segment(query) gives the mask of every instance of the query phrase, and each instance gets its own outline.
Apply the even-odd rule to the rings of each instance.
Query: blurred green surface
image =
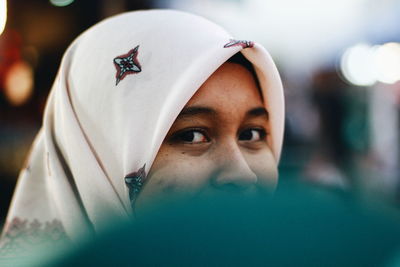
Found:
[[[210,198],[198,197],[156,206],[145,214],[141,214],[134,223],[124,224],[112,223],[110,229],[88,244],[70,249],[57,256],[40,258],[33,266],[396,266],[396,261],[400,246],[400,216],[398,210],[383,203],[362,200],[351,194],[341,191],[333,191],[302,184],[287,179],[282,182],[273,198],[263,195],[246,197],[235,194],[220,194]]]

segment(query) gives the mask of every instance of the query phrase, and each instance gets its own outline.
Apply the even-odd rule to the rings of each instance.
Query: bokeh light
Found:
[[[400,44],[396,43],[387,43],[376,48],[374,52],[375,58],[375,66],[376,70],[377,80],[381,82],[391,84],[396,82],[400,80]]]
[[[0,0],[0,35],[3,32],[6,24],[7,18],[7,5],[6,0]]]
[[[355,85],[362,86],[366,86],[374,84],[376,81],[376,77],[375,72],[373,67],[374,57],[373,49],[369,44],[361,43],[347,49],[343,55],[341,61],[341,70],[345,78],[351,83]]]
[[[6,75],[5,82],[5,94],[6,98],[9,102],[11,104],[15,106],[19,106],[25,103],[31,97],[33,89],[33,71],[30,65],[22,61],[20,61],[13,64],[10,68]]]
[[[341,59],[341,71],[348,82],[358,86],[367,86],[372,85],[376,82],[380,82],[388,84],[393,84],[400,80],[400,44],[398,43],[391,42],[380,45],[373,46],[363,43],[358,44],[347,49]]]
[[[55,6],[62,7],[67,6],[74,2],[74,0],[50,0],[50,3]]]

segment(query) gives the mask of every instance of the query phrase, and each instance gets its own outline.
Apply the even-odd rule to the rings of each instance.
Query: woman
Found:
[[[284,112],[282,87],[278,72],[268,53],[256,42],[235,40],[222,28],[198,16],[172,10],[155,10],[125,13],[101,22],[82,34],[66,51],[47,103],[43,125],[34,143],[26,165],[21,172],[2,237],[2,253],[6,256],[12,246],[24,247],[26,243],[37,242],[26,238],[22,240],[16,236],[46,236],[49,240],[64,237],[76,241],[83,233],[96,232],[104,226],[104,217],[128,218],[132,211],[150,200],[170,192],[196,192],[205,188],[241,188],[246,192],[265,185],[273,189],[278,178],[276,169],[281,150]],[[253,63],[246,67],[235,63],[235,58]]]

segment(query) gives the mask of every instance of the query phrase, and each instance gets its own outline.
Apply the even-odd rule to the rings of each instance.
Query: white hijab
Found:
[[[273,155],[278,163],[280,157],[284,123],[284,105],[282,84],[276,68],[269,54],[260,44],[247,41],[237,41],[221,27],[199,16],[171,10],[151,10],[125,13],[105,20],[92,27],[75,40],[65,53],[46,105],[43,125],[35,140],[26,167],[22,169],[4,229],[2,241],[4,247],[18,231],[57,229],[63,230],[70,239],[75,240],[84,232],[95,232],[101,227],[105,214],[123,218],[128,217],[131,212],[129,193],[124,177],[141,169],[146,173],[150,169],[165,136],[179,113],[203,82],[221,65],[239,50],[253,64],[261,86],[265,103],[270,116]]]

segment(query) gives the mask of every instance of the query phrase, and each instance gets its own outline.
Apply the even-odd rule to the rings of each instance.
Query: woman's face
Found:
[[[264,107],[263,101],[252,74],[243,66],[232,63],[224,63],[201,87],[184,108],[173,124],[164,140],[147,177],[147,182],[137,200],[136,205],[148,199],[165,194],[198,192],[205,188],[213,190],[225,189],[245,191],[253,191],[258,188],[266,188],[273,189],[277,182],[277,165],[272,153],[270,146],[268,111]]]

